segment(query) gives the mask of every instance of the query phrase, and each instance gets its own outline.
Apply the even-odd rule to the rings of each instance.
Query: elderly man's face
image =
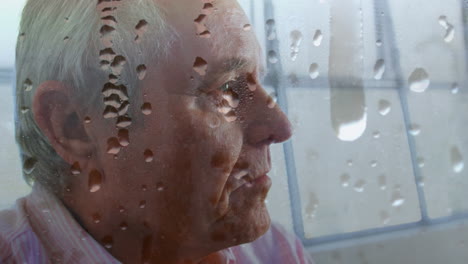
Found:
[[[270,221],[264,200],[272,183],[266,174],[270,169],[269,145],[289,138],[291,134],[290,122],[258,83],[261,69],[260,48],[254,35],[245,25],[249,23],[244,13],[235,1],[221,0],[205,5],[204,1],[185,0],[181,1],[161,1],[168,14],[169,23],[177,32],[180,38],[171,48],[168,61],[155,61],[153,65],[148,64],[141,92],[144,103],[143,112],[140,105],[131,105],[135,121],[128,127],[129,144],[117,153],[109,154],[109,138],[116,137],[116,130],[97,120],[102,120],[102,113],[96,113],[91,123],[85,125],[99,146],[93,156],[93,166],[104,174],[99,190],[95,189],[88,195],[93,202],[89,206],[96,212],[88,218],[81,216],[83,222],[90,228],[95,228],[91,220],[99,216],[103,222],[112,221],[117,223],[113,234],[101,233],[101,238],[110,235],[115,243],[127,237],[126,233],[137,232],[143,239],[149,235],[155,243],[175,244],[174,248],[198,249],[205,246],[207,252],[254,240],[268,229]],[[94,184],[92,173],[88,171],[90,179],[70,192],[75,193],[77,189],[89,189],[88,183]],[[118,229],[124,226],[125,232]]]

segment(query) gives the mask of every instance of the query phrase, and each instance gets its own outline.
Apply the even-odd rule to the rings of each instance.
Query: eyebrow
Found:
[[[220,69],[220,72],[216,73],[219,75],[226,74],[224,73],[238,72],[245,71],[252,66],[252,63],[246,59],[242,58],[231,58],[224,62],[223,61],[223,65]]]

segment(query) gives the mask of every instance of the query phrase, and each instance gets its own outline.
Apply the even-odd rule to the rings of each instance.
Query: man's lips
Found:
[[[271,181],[270,177],[266,174],[261,175],[254,178],[253,178],[248,174],[246,174],[240,178],[236,181],[235,187],[231,189],[231,193],[233,193],[237,190],[241,188],[264,187],[269,187],[270,184],[271,186]]]

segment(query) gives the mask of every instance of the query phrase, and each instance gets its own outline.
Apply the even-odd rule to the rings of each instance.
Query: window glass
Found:
[[[22,172],[22,166],[20,161],[18,148],[15,142],[15,120],[13,111],[14,109],[14,90],[13,86],[14,80],[14,53],[20,18],[20,13],[25,1],[8,1],[4,2],[8,7],[2,11],[0,18],[0,26],[4,41],[0,45],[0,88],[3,95],[0,99],[1,116],[0,133],[0,184],[1,188],[0,195],[0,209],[9,208],[13,202],[18,198],[28,193],[30,189],[20,176]]]
[[[306,263],[310,257],[318,263],[463,263],[468,257],[466,247],[468,204],[465,198],[468,181],[465,159],[468,155],[467,119],[463,114],[468,111],[467,46],[468,1],[454,0],[373,1],[369,0],[203,0],[197,1],[133,0],[123,1],[99,0],[69,4],[56,0],[7,0],[0,21],[4,41],[0,45],[0,131],[0,261],[25,262],[28,254],[1,254],[26,241],[38,249],[31,257],[58,263],[81,259],[86,262],[159,263],[202,260],[208,263]],[[28,238],[7,236],[19,221]],[[55,236],[61,228],[69,230],[70,238]],[[60,246],[73,245],[70,253]],[[36,241],[51,241],[43,245]]]

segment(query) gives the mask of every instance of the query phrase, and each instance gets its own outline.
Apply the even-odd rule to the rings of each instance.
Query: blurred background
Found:
[[[355,264],[425,263],[468,263],[468,171],[463,160],[468,156],[468,83],[467,79],[468,1],[454,0],[240,0],[264,50],[264,60],[268,70],[264,85],[288,115],[294,127],[294,137],[284,144],[272,146],[273,186],[267,201],[273,220],[282,224],[301,239],[318,264],[338,263]],[[0,45],[0,88],[4,95],[0,100],[0,209],[8,207],[19,197],[28,193],[29,189],[22,179],[18,152],[14,141],[13,88],[14,49],[17,37],[20,12],[25,0],[2,0],[5,4],[0,17],[0,26],[3,36]]]

